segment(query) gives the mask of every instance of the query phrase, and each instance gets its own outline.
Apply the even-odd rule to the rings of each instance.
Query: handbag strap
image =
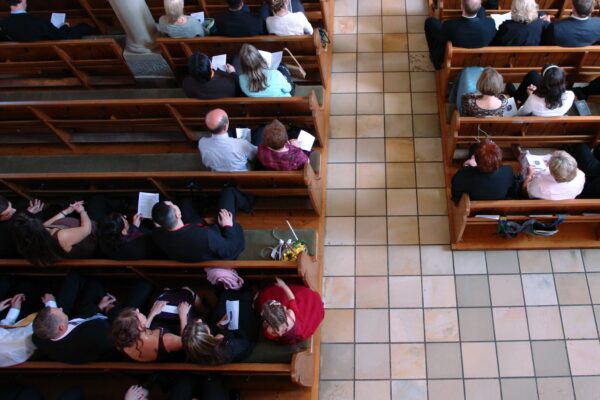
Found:
[[[301,65],[294,55],[293,56],[292,52],[286,47],[282,50],[288,53],[289,55],[293,60],[300,70],[304,73],[306,73],[305,72]]]

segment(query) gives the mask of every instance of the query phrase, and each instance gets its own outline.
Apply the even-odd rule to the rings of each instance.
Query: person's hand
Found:
[[[275,285],[279,287],[283,288],[287,287],[287,285],[281,278],[277,277],[275,279]]]
[[[236,71],[234,66],[230,64],[226,64],[226,71],[229,73],[235,73]]]
[[[0,311],[2,311],[8,308],[11,302],[12,298],[8,298],[0,302]]]
[[[29,206],[27,207],[27,211],[31,214],[36,214],[42,211],[45,205],[41,200],[37,199],[34,199],[29,202]]]
[[[41,298],[42,303],[45,304],[50,301],[52,301],[56,302],[55,296],[49,293],[45,293]]]
[[[291,139],[287,142],[291,145],[299,148],[300,146],[299,141],[296,139]]]
[[[83,205],[83,201],[78,201],[71,204],[61,212],[65,217],[75,211],[75,207],[80,204]]]
[[[542,16],[539,18],[547,22],[552,22],[552,16],[549,15],[547,14]]]
[[[99,304],[98,303],[98,308],[103,312],[105,313],[109,311],[113,306],[114,308],[114,303],[116,302],[116,298],[109,294],[105,294],[107,295],[103,296]]]
[[[229,318],[227,314],[225,314],[219,321],[217,324],[218,327],[222,329],[226,327],[227,326],[229,322]]]
[[[139,228],[141,224],[143,218],[142,214],[138,213],[136,213],[132,218],[132,224],[137,227]]]
[[[178,310],[178,315],[181,317],[187,317],[188,314],[191,308],[191,306],[190,304],[186,302],[183,302],[179,304],[177,308]]]
[[[219,212],[218,217],[218,222],[221,227],[229,227],[233,226],[233,217],[231,213],[225,209],[221,209]]]
[[[22,293],[15,295],[11,300],[10,305],[11,303],[11,308],[20,309],[21,309],[22,302],[26,299],[25,295]]]
[[[535,172],[535,170],[534,166],[530,165],[528,167],[527,176],[530,177],[528,176],[533,176]]]
[[[74,211],[80,214],[84,212],[85,212],[85,207],[84,209],[83,201],[79,201],[79,202],[74,203],[70,206],[72,206]]]
[[[148,315],[148,319],[155,316],[161,313],[164,307],[168,304],[167,301],[155,301]]]
[[[128,390],[125,395],[124,400],[147,400],[148,392],[148,390],[141,386],[137,385],[132,385]]]
[[[466,166],[477,167],[477,164],[474,156],[473,156],[467,160],[463,163],[463,166]]]
[[[537,87],[535,85],[531,84],[527,87],[527,92],[529,96],[533,94],[537,89]]]

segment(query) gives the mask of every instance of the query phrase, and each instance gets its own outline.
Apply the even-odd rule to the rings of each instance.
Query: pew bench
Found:
[[[428,8],[429,16],[435,17],[441,20],[456,19],[462,17],[461,0],[428,0]],[[539,11],[556,18],[563,18],[568,16],[571,11],[571,4],[570,0],[535,0],[539,7]],[[498,8],[486,8],[487,15],[494,14],[503,14],[511,12],[511,0],[499,0]]]

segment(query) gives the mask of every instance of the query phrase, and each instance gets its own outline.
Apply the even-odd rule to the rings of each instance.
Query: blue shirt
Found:
[[[291,85],[283,74],[277,70],[264,69],[263,72],[267,78],[267,86],[264,90],[257,92],[250,92],[248,76],[244,74],[239,75],[239,79],[241,90],[249,97],[291,97],[292,86]]]

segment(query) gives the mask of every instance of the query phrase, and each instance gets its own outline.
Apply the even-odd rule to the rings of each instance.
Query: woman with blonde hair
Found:
[[[275,70],[269,69],[266,61],[254,45],[244,44],[240,51],[240,57],[241,73],[239,76],[239,81],[241,89],[248,97],[290,97],[293,92],[293,87],[290,81],[289,72],[286,67],[282,64]],[[287,72],[288,76],[285,76],[281,71]]]
[[[269,0],[269,3],[273,16],[269,16],[266,20],[267,31],[271,34],[282,36],[293,35],[300,35],[307,34],[312,35],[313,29],[310,23],[303,12],[289,12],[289,0]]]
[[[491,44],[493,46],[535,46],[540,45],[544,29],[550,22],[550,17],[546,15],[541,17],[538,13],[538,5],[535,0],[512,0],[511,9],[511,19],[505,21],[501,24],[495,37]]]
[[[493,68],[487,67],[482,72],[476,84],[477,92],[471,93],[467,93],[462,96],[462,115],[479,117],[496,116],[503,116],[504,112],[506,108],[508,99],[502,92],[504,89],[503,77]]]
[[[167,36],[174,38],[190,38],[198,36],[204,36],[204,28],[200,22],[190,16],[184,15],[183,10],[184,4],[184,0],[164,0],[165,15],[160,17],[158,25],[158,31]]]
[[[549,200],[567,200],[576,198],[583,190],[585,183],[585,174],[578,167],[577,162],[571,155],[564,151],[560,150],[553,153],[547,162],[547,168],[540,170],[536,170],[533,166],[529,166],[522,185],[523,193],[528,195],[529,198]]]

